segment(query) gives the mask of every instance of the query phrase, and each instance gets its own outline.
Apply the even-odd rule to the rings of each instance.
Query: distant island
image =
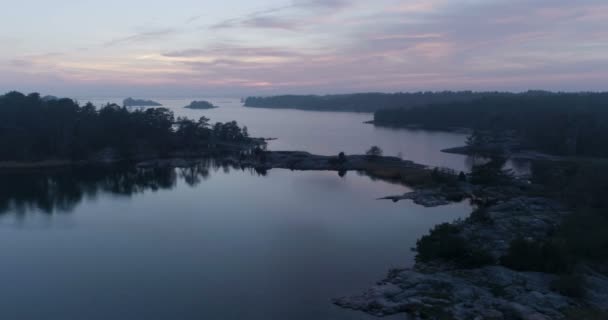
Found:
[[[385,109],[408,108],[440,103],[465,102],[471,101],[483,97],[500,95],[505,94],[500,92],[445,91],[443,92],[388,93],[362,93],[350,94],[328,95],[321,96],[317,95],[287,95],[263,97],[250,97],[243,99],[245,107],[287,109],[294,109],[316,111],[336,111],[372,113],[379,110]]]
[[[211,109],[218,108],[218,107],[207,101],[192,101],[189,105],[184,108],[193,109]]]
[[[577,93],[557,93],[542,91],[529,91],[522,93],[513,93],[483,97],[476,100],[434,104],[411,108],[383,109],[375,113],[373,123],[378,126],[409,127],[438,130],[448,130],[456,128],[467,128],[475,132],[467,143],[478,151],[482,149],[496,153],[512,153],[521,150],[536,150],[555,155],[597,157],[608,157],[608,93],[581,92]]]
[[[55,96],[51,95],[47,95],[41,98],[41,100],[46,102],[50,101],[54,101],[59,100],[59,98]]]
[[[151,100],[135,99],[134,99],[130,97],[123,101],[123,105],[127,107],[135,107],[154,106],[161,106],[163,105],[159,103]]]

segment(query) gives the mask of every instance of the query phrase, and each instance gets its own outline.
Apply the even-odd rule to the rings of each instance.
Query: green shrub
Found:
[[[456,263],[459,267],[470,268],[474,268],[495,263],[492,256],[488,253],[480,249],[474,248],[463,238],[459,235],[460,228],[452,224],[446,223],[435,226],[429,234],[424,236],[417,241],[416,249],[417,253],[416,260],[422,262],[427,262],[435,260],[441,260]]]
[[[561,294],[574,298],[583,298],[586,292],[585,287],[585,282],[583,277],[577,275],[569,274],[561,274],[556,280],[551,283],[551,289]]]
[[[486,208],[482,207],[480,207],[472,212],[469,219],[474,222],[484,224],[493,224],[493,221],[488,212]]]
[[[522,271],[531,271],[555,273],[571,271],[573,264],[572,259],[563,246],[559,245],[552,241],[530,241],[523,239],[517,239],[511,242],[508,253],[500,259],[501,264],[511,269]]]
[[[559,229],[556,236],[564,240],[566,244],[570,254],[578,259],[586,259],[601,262],[605,262],[608,258],[608,222],[608,218],[602,210],[586,209],[588,210],[581,210],[571,215],[564,220]]]

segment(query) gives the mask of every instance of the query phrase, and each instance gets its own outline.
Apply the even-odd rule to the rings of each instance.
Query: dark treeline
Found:
[[[98,109],[90,103],[82,106],[69,99],[41,99],[37,93],[26,95],[16,92],[12,92],[0,97],[0,161],[35,161],[53,159],[85,160],[99,157],[100,153],[111,151],[119,158],[130,158],[142,156],[162,156],[169,155],[173,152],[196,152],[208,150],[222,146],[249,143],[253,141],[248,137],[247,128],[240,128],[236,122],[210,124],[208,119],[204,117],[197,121],[180,118],[176,119],[171,111],[165,108],[158,108],[130,111],[126,108],[115,105],[108,105]]]
[[[595,156],[608,156],[608,93],[553,93],[532,91],[520,94],[505,94],[480,98],[472,101],[430,105],[422,107],[394,109],[387,109],[376,112],[374,122],[378,125],[401,126],[418,126],[431,129],[469,128],[485,131],[501,132],[512,131],[526,147],[533,148],[556,154]]]
[[[307,110],[328,111],[340,111],[373,112],[383,109],[400,108],[407,108],[438,103],[444,103],[460,101],[470,101],[484,96],[501,94],[496,92],[481,92],[463,91],[459,92],[445,91],[443,92],[432,92],[398,93],[389,94],[383,93],[364,93],[320,96],[316,95],[288,95],[265,97],[249,97],[244,100],[245,106],[249,107],[272,108],[283,108]]]

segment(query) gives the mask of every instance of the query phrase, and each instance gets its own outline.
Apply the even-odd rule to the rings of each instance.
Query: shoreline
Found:
[[[449,186],[443,181],[437,181],[436,173],[432,168],[406,160],[395,157],[358,155],[346,155],[341,159],[336,156],[316,155],[301,151],[264,151],[257,155],[255,154],[244,155],[237,152],[219,153],[203,152],[175,153],[166,157],[161,157],[150,155],[141,155],[132,159],[124,159],[113,157],[101,157],[91,160],[81,161],[61,160],[57,159],[34,162],[0,162],[0,172],[10,170],[38,170],[93,166],[111,166],[123,163],[130,164],[142,169],[174,167],[178,168],[191,167],[204,160],[213,159],[235,166],[251,168],[262,173],[274,169],[284,169],[302,171],[332,171],[342,175],[349,171],[355,171],[366,175],[373,179],[399,184],[413,190],[401,195],[388,196],[376,200],[391,200],[395,202],[403,200],[411,200],[415,203],[427,207],[433,207],[446,205],[464,200],[471,197],[470,189],[466,184],[458,183]],[[447,174],[455,183],[457,178],[454,174]]]
[[[464,220],[450,223],[466,243],[489,254],[495,262],[480,267],[468,268],[437,259],[430,261],[417,261],[412,268],[391,270],[386,278],[362,293],[337,298],[332,301],[337,306],[379,316],[407,313],[417,319],[454,319],[458,320],[477,319],[532,319],[537,320],[566,319],[566,310],[589,307],[608,309],[608,277],[592,270],[583,273],[584,280],[590,284],[588,298],[583,300],[569,297],[554,290],[553,285],[560,278],[556,274],[517,271],[504,267],[498,261],[505,255],[511,242],[521,236],[537,241],[547,238],[569,211],[558,202],[547,197],[534,196],[528,191],[525,183],[514,179],[510,184],[495,186],[473,185],[449,172],[442,173],[423,165],[393,157],[357,155],[333,156],[316,155],[301,151],[260,151],[245,155],[236,152],[223,154],[199,153],[177,154],[173,157],[155,157],[131,161],[137,168],[148,169],[167,167],[177,168],[194,166],[201,161],[216,156],[218,160],[232,165],[260,170],[284,169],[306,171],[362,172],[371,178],[401,184],[414,190],[403,195],[385,197],[377,200],[411,200],[416,204],[428,207],[441,206],[469,199],[473,202],[481,200],[482,218],[474,211]],[[0,163],[0,168],[6,168],[39,169],[73,165],[112,165],[122,161],[71,162],[63,160],[49,160],[33,163]]]
[[[461,134],[471,134],[472,132],[471,128],[459,127],[447,127],[449,128],[441,127],[431,127],[413,124],[409,125],[398,125],[387,123],[378,122],[373,119],[362,123],[366,124],[370,124],[382,128],[404,129],[415,130],[421,130],[441,132],[445,132]]]

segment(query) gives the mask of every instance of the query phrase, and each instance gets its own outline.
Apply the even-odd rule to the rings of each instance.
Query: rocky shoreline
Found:
[[[569,158],[561,156],[552,155],[532,150],[521,150],[517,151],[510,151],[503,153],[496,154],[497,156],[506,157],[513,159],[522,160],[536,160],[557,161],[561,161],[570,160]],[[441,150],[441,152],[453,154],[457,154],[471,156],[478,155],[479,151],[467,146],[460,146],[462,147],[457,147],[445,149]],[[492,156],[492,151],[484,150],[483,155]]]
[[[570,315],[576,310],[608,310],[608,278],[588,267],[581,267],[580,273],[586,286],[586,295],[581,298],[574,298],[559,292],[554,285],[559,279],[559,275],[535,272],[519,272],[497,264],[476,268],[463,268],[440,260],[429,262],[417,262],[412,268],[392,270],[387,277],[365,292],[355,295],[335,299],[334,303],[339,306],[379,316],[407,313],[415,319],[462,319],[525,320],[576,319]],[[543,198],[521,195],[506,199],[498,199],[496,204],[484,208],[483,216],[476,214],[465,220],[452,223],[465,242],[481,251],[489,253],[495,261],[506,254],[511,241],[522,237],[532,242],[546,238],[569,212],[557,202]]]

